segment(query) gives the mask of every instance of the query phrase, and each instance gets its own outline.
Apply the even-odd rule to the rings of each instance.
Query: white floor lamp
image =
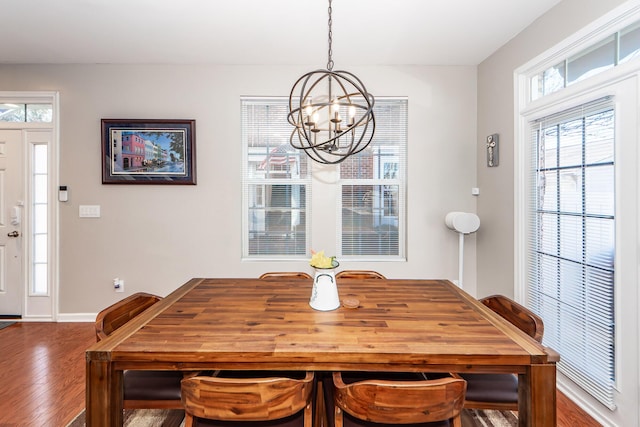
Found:
[[[480,225],[480,220],[478,216],[472,213],[456,212],[449,212],[445,218],[445,223],[449,229],[456,231],[459,235],[459,265],[458,286],[463,289],[463,277],[464,255],[464,235],[473,233],[477,231]]]

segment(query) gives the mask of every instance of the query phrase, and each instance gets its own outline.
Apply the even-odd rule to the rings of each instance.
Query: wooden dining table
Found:
[[[313,282],[309,279],[193,278],[108,337],[89,348],[86,353],[86,425],[90,427],[122,426],[123,370],[169,370],[196,371],[217,369],[246,370],[380,371],[517,373],[519,377],[519,426],[556,426],[556,359],[541,345],[494,313],[474,298],[447,280],[338,279],[337,284],[341,300],[359,300],[356,308],[341,307],[332,311],[316,311],[308,305]]]

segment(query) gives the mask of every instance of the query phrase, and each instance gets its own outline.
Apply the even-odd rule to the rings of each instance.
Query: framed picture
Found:
[[[101,119],[102,135],[102,184],[177,184],[196,185],[195,147],[195,120],[159,120],[129,119]]]

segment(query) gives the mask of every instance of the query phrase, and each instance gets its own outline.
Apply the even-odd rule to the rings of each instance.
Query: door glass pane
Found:
[[[34,144],[32,148],[32,225],[33,229],[31,255],[32,259],[32,274],[31,293],[35,295],[46,295],[48,292],[48,278],[47,274],[48,268],[48,222],[49,218],[48,189],[48,145],[44,144]]]
[[[557,176],[558,172],[557,170],[550,170],[550,171],[539,172],[539,190],[541,206],[540,204],[540,210],[545,211],[553,211],[557,210],[558,194]]]
[[[35,173],[40,174],[46,174],[48,169],[48,148],[45,144],[41,144],[33,146],[34,152],[34,162],[33,169]]]
[[[47,208],[48,208],[46,204],[35,204],[34,207],[34,233],[43,234],[47,234]]]
[[[612,110],[606,111],[590,115],[585,119],[585,164],[600,164],[614,161],[614,124],[613,120],[614,116]]]
[[[33,293],[36,295],[46,295],[48,291],[48,268],[47,264],[34,264],[33,275],[33,284],[32,282]]]
[[[604,166],[585,167],[585,213],[592,215],[600,215],[613,216],[614,212],[614,169],[613,165],[604,165]]]
[[[540,221],[541,227],[539,231],[540,251],[546,254],[552,255],[556,255],[558,251],[558,215],[554,213],[549,214],[545,213],[540,215]]]
[[[582,169],[578,168],[572,168],[570,169],[563,169],[558,171],[560,179],[560,184],[558,189],[560,193],[559,197],[560,201],[560,211],[564,213],[570,213],[581,214],[583,209],[582,206]]]
[[[559,127],[559,148],[560,152],[559,159],[559,166],[574,166],[582,164],[583,122],[582,118],[563,123]]]
[[[539,166],[542,168],[552,168],[557,166],[557,162],[558,150],[557,146],[558,134],[558,128],[554,126],[543,130],[540,146],[540,155],[542,164]]]

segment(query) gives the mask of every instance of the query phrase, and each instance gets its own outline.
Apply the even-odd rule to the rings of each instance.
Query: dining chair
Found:
[[[297,278],[312,279],[312,276],[307,273],[303,272],[268,272],[263,274],[258,278],[263,280],[278,279]]]
[[[367,270],[344,270],[336,274],[336,279],[344,278],[345,279],[386,279],[385,276],[375,271]]]
[[[224,371],[210,376],[196,376],[182,379],[182,400],[185,412],[185,427],[226,426],[312,427],[313,418],[313,399],[315,387],[315,376],[313,372],[283,372],[278,377],[251,377],[259,371],[244,373],[237,371]]]
[[[452,376],[463,379],[467,381],[467,389],[464,408],[478,409],[518,410],[518,378],[517,374],[501,373],[483,374],[477,373],[453,373]],[[507,297],[502,295],[494,295],[480,299],[483,304],[540,343],[543,337],[544,327],[542,319],[530,310]]]
[[[370,373],[333,372],[331,385],[325,380],[324,388],[328,427],[377,427],[397,425],[440,427],[448,426],[461,427],[461,411],[463,407],[466,385],[464,380],[449,377],[431,380],[426,380],[418,374],[384,372],[386,373]]]
[[[182,409],[180,381],[185,377],[181,371],[168,371],[124,370],[123,375],[123,408],[128,409]],[[123,326],[146,310],[154,304],[161,300],[161,297],[146,293],[140,292],[125,298],[104,309],[97,315],[95,323],[96,338],[97,342],[105,339],[118,329]]]

